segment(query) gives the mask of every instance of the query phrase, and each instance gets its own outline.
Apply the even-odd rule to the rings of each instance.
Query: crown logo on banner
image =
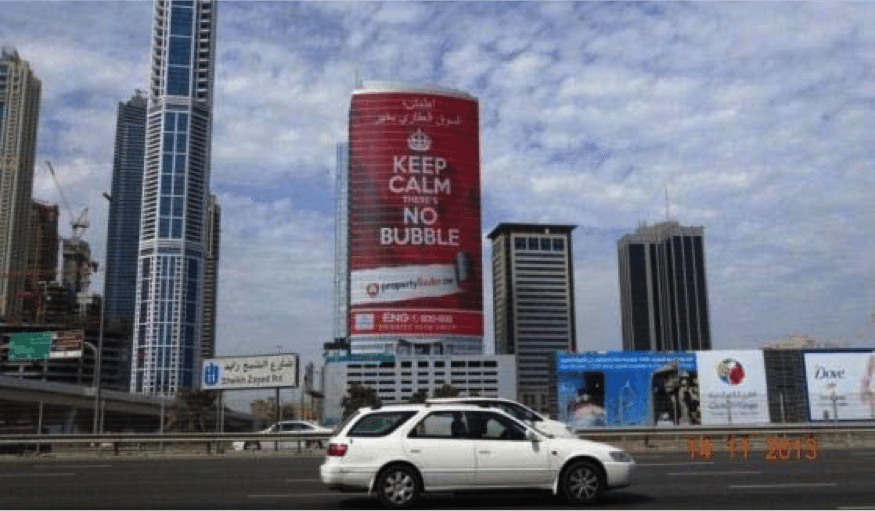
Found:
[[[420,129],[409,135],[407,140],[409,148],[414,151],[427,151],[431,147],[432,141],[430,137]]]

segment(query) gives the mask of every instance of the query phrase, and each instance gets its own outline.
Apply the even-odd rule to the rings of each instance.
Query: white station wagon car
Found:
[[[411,506],[423,492],[495,489],[503,488],[548,490],[561,495],[574,504],[592,504],[605,490],[629,485],[635,463],[627,453],[610,445],[574,438],[556,438],[538,431],[499,409],[463,404],[420,404],[361,409],[342,425],[336,436],[330,439],[326,459],[320,468],[321,480],[331,489],[375,493],[388,508],[405,508]]]
[[[329,428],[322,427],[315,423],[310,421],[298,420],[288,420],[286,421],[281,421],[257,433],[267,436],[278,433],[313,433],[325,435],[329,435],[333,434],[334,430]],[[312,445],[322,448],[322,441],[318,440],[307,440],[303,441],[289,440],[278,441],[266,439],[265,440],[249,441],[241,441],[233,442],[232,446],[234,450],[262,450],[287,449],[297,448],[300,442],[304,442],[305,447]]]
[[[566,423],[544,417],[528,407],[512,400],[503,398],[477,397],[457,397],[455,398],[439,398],[427,399],[427,403],[436,404],[440,403],[469,404],[499,408],[512,416],[542,432],[557,437],[579,438]]]

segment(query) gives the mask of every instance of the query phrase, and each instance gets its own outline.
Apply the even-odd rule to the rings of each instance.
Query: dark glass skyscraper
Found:
[[[140,90],[128,102],[119,102],[118,109],[111,193],[112,199],[109,208],[107,242],[105,291],[106,297],[105,314],[108,322],[132,325],[134,318],[138,247],[139,241],[144,160],[147,100]]]
[[[681,226],[676,222],[666,222],[652,226],[644,226],[618,240],[623,349],[668,351],[679,350],[711,350],[711,342],[702,227]]]
[[[217,4],[215,0],[159,1],[154,4],[150,90],[147,120],[146,146],[136,299],[134,342],[131,377],[131,392],[172,397],[181,389],[197,386],[201,354],[204,274],[208,247],[208,218],[213,89]]]

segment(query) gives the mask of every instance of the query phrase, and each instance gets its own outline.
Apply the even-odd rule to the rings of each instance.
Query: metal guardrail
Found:
[[[855,438],[866,436],[875,445],[875,422],[849,424],[784,424],[717,426],[647,427],[621,427],[576,429],[575,434],[582,438],[607,441],[643,441],[645,446],[650,441],[687,439],[693,437],[741,437],[786,436],[790,435],[831,437],[849,442]],[[98,447],[110,445],[117,454],[121,445],[137,445],[139,450],[141,444],[159,445],[162,451],[166,444],[202,444],[209,454],[214,446],[219,454],[229,443],[242,441],[281,442],[299,442],[299,450],[302,443],[319,441],[326,444],[332,435],[317,433],[294,433],[288,432],[274,434],[252,433],[137,433],[73,434],[10,434],[0,435],[0,446],[69,445],[97,445]]]
[[[643,427],[628,426],[605,428],[577,428],[573,430],[575,434],[589,438],[598,437],[615,437],[619,435],[628,436],[671,437],[681,435],[721,435],[798,434],[818,433],[823,434],[875,433],[875,422],[865,422],[867,423],[831,424],[804,423],[794,424],[739,425],[702,426]]]
[[[101,434],[24,434],[0,435],[0,445],[32,444],[39,443],[45,444],[52,443],[75,444],[108,443],[206,443],[248,441],[281,442],[286,441],[326,441],[332,436],[319,433],[279,433],[275,434],[243,433],[165,433],[161,434],[125,433],[105,433]]]

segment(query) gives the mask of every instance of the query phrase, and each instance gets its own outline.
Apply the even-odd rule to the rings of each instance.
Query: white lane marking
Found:
[[[834,487],[838,484],[833,482],[834,483],[785,483],[763,484],[745,484],[729,485],[730,488],[742,489],[745,488],[749,489],[760,488],[779,488],[802,487]]]
[[[695,462],[678,462],[656,463],[636,463],[636,466],[640,467],[643,466],[677,466],[700,465],[712,465],[716,462],[704,461],[697,461]]]
[[[875,509],[875,505],[872,505],[868,506],[851,506],[839,507],[836,509],[843,510],[858,510]]]
[[[731,475],[754,474],[761,474],[763,471],[753,470],[739,470],[737,471],[721,471],[699,472],[694,471],[678,472],[673,472],[666,474],[669,476],[679,476],[700,475],[704,476],[715,475]]]
[[[339,495],[339,492],[324,492],[322,493],[297,493],[275,494],[264,494],[248,495],[248,498],[253,499],[265,498],[269,499],[276,498],[305,497],[310,496],[312,497],[317,496],[327,496],[331,495],[335,496]]]
[[[39,477],[60,476],[64,476],[68,477],[71,476],[75,476],[76,474],[72,472],[65,472],[51,473],[39,472],[37,473],[27,473],[5,474],[0,474],[0,477]]]
[[[64,465],[42,466],[33,466],[32,469],[56,469],[60,468],[64,469],[75,468],[110,468],[113,466],[109,464],[102,464],[98,465]]]

